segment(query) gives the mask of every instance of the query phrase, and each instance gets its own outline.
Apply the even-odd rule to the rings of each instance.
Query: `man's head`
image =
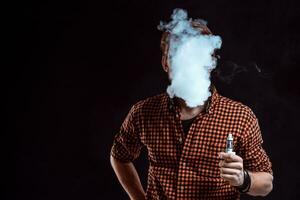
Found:
[[[210,84],[210,73],[216,66],[216,60],[213,55],[215,50],[221,48],[221,37],[213,35],[206,25],[205,20],[195,19],[197,20],[188,19],[186,11],[181,9],[175,9],[171,17],[171,21],[167,23],[161,22],[158,27],[163,33],[161,40],[162,60],[162,64],[163,68],[168,74],[171,83],[166,90],[170,97],[176,96],[184,100],[189,107],[195,107],[203,104],[211,94],[209,90]]]
[[[162,34],[160,45],[160,48],[162,52],[162,58],[161,63],[163,68],[165,72],[169,73],[170,69],[170,65],[168,57],[170,35],[171,33],[167,30],[165,30]],[[206,35],[212,35],[212,33],[210,29],[207,26],[205,22],[206,21],[198,20],[194,20],[190,22],[192,27],[198,30],[201,34]]]

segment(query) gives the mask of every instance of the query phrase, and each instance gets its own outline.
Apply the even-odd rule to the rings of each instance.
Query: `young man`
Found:
[[[263,141],[257,119],[249,107],[225,97],[221,96],[212,84],[210,88],[211,96],[206,100],[204,105],[189,107],[184,100],[178,97],[171,98],[167,92],[141,101],[135,104],[131,109],[121,127],[120,131],[115,137],[111,152],[111,164],[120,182],[130,198],[134,200],[151,199],[239,199],[241,193],[246,193],[255,196],[266,196],[272,189],[272,174],[271,163],[262,146]],[[149,160],[148,185],[145,193],[132,161],[138,157],[142,147],[147,147]],[[164,31],[161,42],[161,48],[163,53],[162,60],[163,69],[167,72],[170,79],[172,79],[170,72],[171,68],[168,55],[170,33]],[[226,138],[232,133],[234,140],[234,149],[236,155],[223,152],[226,147]],[[212,34],[206,25],[198,21],[191,21],[191,25],[205,35]]]

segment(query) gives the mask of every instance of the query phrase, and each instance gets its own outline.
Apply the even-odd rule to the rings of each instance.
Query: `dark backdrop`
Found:
[[[242,102],[252,108],[259,120],[264,140],[264,146],[273,164],[274,176],[274,189],[266,199],[300,199],[299,142],[298,114],[300,110],[299,77],[299,55],[300,49],[299,28],[300,10],[296,0],[256,1],[201,1],[197,0],[173,1],[113,1],[87,0],[83,1],[25,1],[15,5],[16,9],[7,16],[12,32],[11,46],[15,56],[12,62],[18,61],[18,64],[10,67],[2,74],[6,89],[4,94],[5,104],[5,113],[10,122],[4,124],[8,135],[15,135],[16,148],[11,151],[16,159],[16,180],[13,175],[6,181],[5,188],[12,183],[16,191],[12,193],[6,190],[5,199],[91,199],[127,199],[110,166],[109,155],[112,141],[130,107],[139,100],[166,91],[166,76],[161,68],[159,44],[161,33],[155,28],[160,20],[168,20],[173,9],[178,7],[187,9],[190,17],[206,19],[212,31],[223,39],[219,69],[223,66],[239,66],[243,69],[228,83],[217,79],[214,81],[219,92],[223,95]],[[146,152],[135,162],[144,184],[146,186],[147,165]]]

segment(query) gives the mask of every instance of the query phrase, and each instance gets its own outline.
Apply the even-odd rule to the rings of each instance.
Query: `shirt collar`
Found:
[[[208,99],[205,104],[205,108],[203,112],[211,114],[215,105],[218,100],[219,96],[217,91],[214,85],[212,83],[209,89],[211,93],[211,95]],[[176,112],[177,109],[179,109],[178,105],[177,105],[175,100],[174,98],[170,98],[168,94],[167,93],[168,99],[168,103],[169,111],[174,112]]]

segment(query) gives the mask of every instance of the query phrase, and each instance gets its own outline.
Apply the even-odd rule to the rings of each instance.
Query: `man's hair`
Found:
[[[206,35],[211,35],[212,33],[208,27],[207,26],[205,21],[203,20],[196,19],[190,22],[193,28],[198,29],[201,34]],[[164,54],[168,51],[169,43],[170,34],[172,34],[168,31],[164,31],[162,34],[160,46],[160,48],[163,54]]]

